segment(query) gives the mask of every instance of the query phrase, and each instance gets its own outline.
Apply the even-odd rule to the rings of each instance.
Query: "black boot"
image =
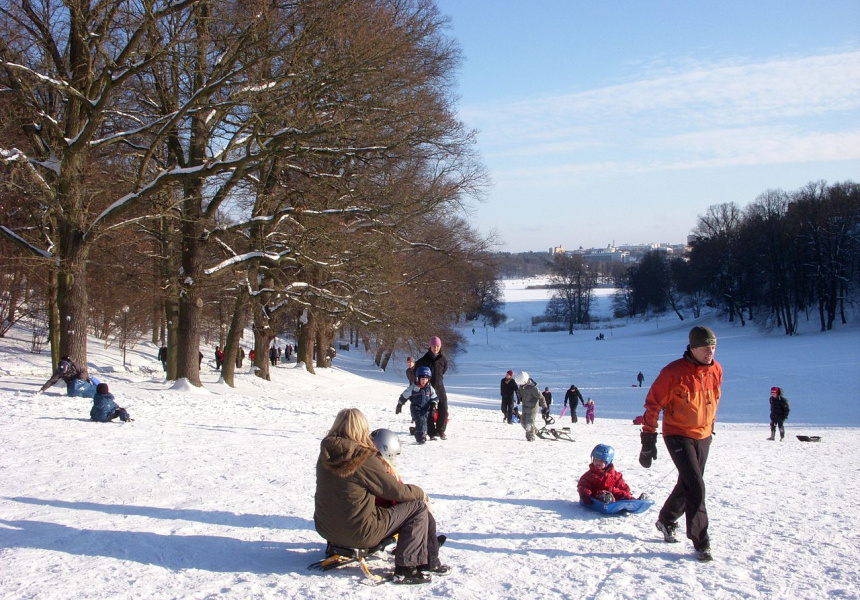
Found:
[[[393,582],[399,584],[405,584],[410,585],[428,583],[431,581],[431,577],[414,566],[396,566],[394,572]]]

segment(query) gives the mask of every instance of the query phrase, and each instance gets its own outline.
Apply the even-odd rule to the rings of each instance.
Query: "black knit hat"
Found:
[[[96,388],[96,392],[99,394],[107,394],[109,393],[109,389],[108,384],[104,383],[99,383]]]
[[[713,330],[705,326],[697,326],[692,328],[689,334],[689,346],[692,350],[693,348],[716,345],[716,336]]]

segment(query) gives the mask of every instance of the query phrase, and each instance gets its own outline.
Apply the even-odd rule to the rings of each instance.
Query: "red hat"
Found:
[[[771,393],[779,393],[780,390],[779,387],[772,387],[771,389]]]
[[[506,374],[507,375],[513,376],[513,372],[512,370],[508,370]]]

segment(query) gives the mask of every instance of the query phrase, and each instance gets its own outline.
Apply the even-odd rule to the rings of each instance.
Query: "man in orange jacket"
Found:
[[[705,485],[703,477],[721,392],[722,368],[714,359],[716,344],[716,334],[708,327],[696,326],[689,332],[689,344],[683,357],[664,367],[652,385],[646,398],[641,437],[642,445],[639,461],[647,469],[657,457],[656,441],[659,413],[663,412],[663,435],[665,444],[678,471],[678,481],[660,511],[656,526],[667,542],[677,542],[677,521],[683,513],[686,517],[687,536],[693,543],[699,561],[712,561],[708,531],[708,517],[705,504]]]

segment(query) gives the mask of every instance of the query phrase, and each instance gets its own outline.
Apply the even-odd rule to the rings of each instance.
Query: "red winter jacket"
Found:
[[[592,498],[600,492],[605,491],[611,492],[616,500],[628,500],[635,499],[620,472],[611,464],[602,470],[591,463],[588,471],[580,478],[577,488],[581,502],[588,505],[593,503]]]

